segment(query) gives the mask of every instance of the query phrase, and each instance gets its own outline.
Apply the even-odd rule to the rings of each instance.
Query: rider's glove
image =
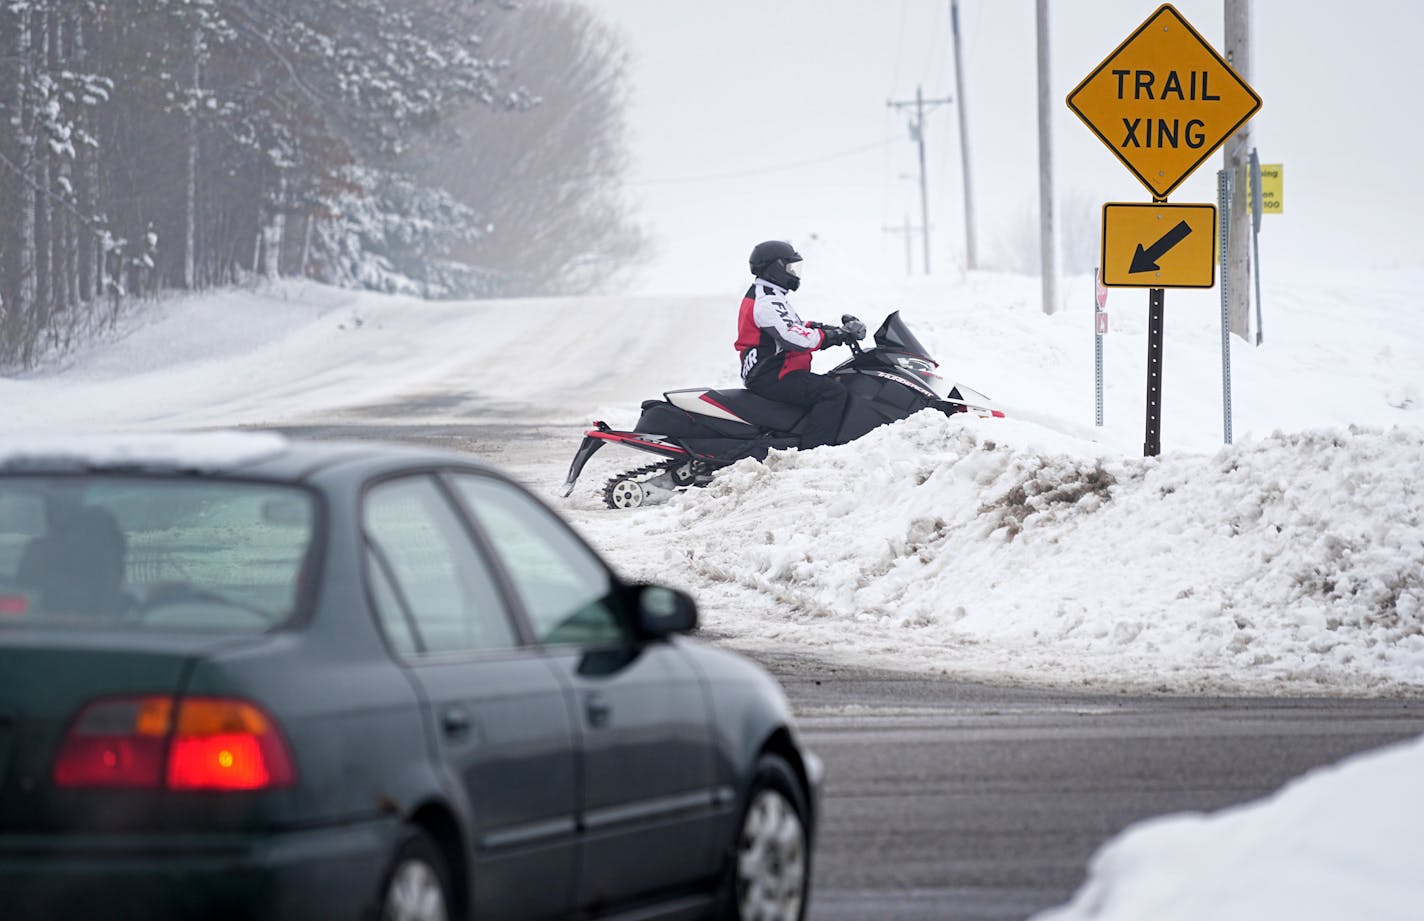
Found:
[[[864,323],[857,318],[851,315],[843,315],[842,320],[842,324],[849,337],[857,341],[864,340],[867,334],[867,329]]]
[[[846,344],[850,338],[847,332],[841,328],[833,327],[822,327],[823,340],[820,346],[821,350],[835,346]]]

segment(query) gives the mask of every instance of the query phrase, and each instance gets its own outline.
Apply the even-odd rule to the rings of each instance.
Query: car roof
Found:
[[[424,446],[349,439],[334,440],[294,437],[271,431],[240,430],[181,433],[148,433],[7,435],[0,439],[0,473],[92,473],[115,472],[172,473],[252,477],[297,481],[333,465],[365,462],[372,467],[457,464],[489,470],[489,466],[459,452]]]

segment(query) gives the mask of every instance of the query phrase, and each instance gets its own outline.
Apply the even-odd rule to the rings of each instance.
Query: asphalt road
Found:
[[[834,666],[789,651],[759,656],[784,684],[807,743],[825,759],[827,775],[809,921],[1015,921],[1068,900],[1085,877],[1087,862],[1100,845],[1137,819],[1187,810],[1214,810],[1262,797],[1310,769],[1359,752],[1424,733],[1424,699],[1218,698],[1075,694],[1049,690],[969,684],[953,680]],[[339,422],[283,427],[296,435],[418,441],[468,451],[538,483],[562,480],[578,434],[521,422],[519,411],[483,412],[490,422],[426,424],[416,421],[431,411],[477,414],[475,407],[441,396],[352,411]]]
[[[1213,810],[1261,797],[1310,769],[1358,752],[1424,733],[1424,700],[1258,699],[1071,695],[1056,691],[996,687],[831,666],[788,654],[764,657],[796,708],[804,739],[826,762],[827,776],[811,910],[811,921],[902,921],[1018,919],[1067,901],[1085,877],[1087,863],[1098,846],[1134,821],[1165,813]]]

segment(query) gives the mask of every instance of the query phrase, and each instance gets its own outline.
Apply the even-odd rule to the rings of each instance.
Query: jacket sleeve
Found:
[[[757,293],[753,316],[756,325],[772,336],[784,350],[802,352],[811,351],[821,348],[824,342],[824,335],[820,330],[806,326],[783,297],[760,287]]]

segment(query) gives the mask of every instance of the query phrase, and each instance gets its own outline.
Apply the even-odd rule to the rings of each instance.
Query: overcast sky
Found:
[[[865,272],[905,274],[905,234],[885,229],[920,222],[916,148],[908,133],[909,112],[890,109],[888,101],[955,96],[949,0],[582,0],[622,33],[632,60],[631,193],[659,245],[639,290],[721,292],[743,283],[746,253],[757,240],[779,236],[830,259],[855,261]],[[1265,217],[1261,239],[1263,274],[1295,268],[1422,266],[1419,225],[1424,197],[1413,174],[1424,134],[1417,116],[1424,64],[1417,48],[1424,6],[1409,0],[1254,0],[1250,82],[1265,102],[1250,126],[1263,163],[1285,163],[1285,214]],[[1013,266],[1023,248],[1036,246],[1038,187],[1035,4],[1030,0],[960,0],[960,13],[971,168],[981,264]],[[1066,106],[1063,97],[1159,6],[1142,0],[1053,0],[1050,12],[1055,181],[1061,228],[1097,234],[1098,209],[1107,201],[1150,201],[1150,194]],[[957,112],[942,104],[926,117],[933,272],[958,272],[964,263],[963,191]],[[1181,0],[1175,7],[1217,50],[1223,50],[1223,0]],[[1170,196],[1172,202],[1214,202],[1219,151]],[[923,271],[918,235],[912,253],[913,272]]]

